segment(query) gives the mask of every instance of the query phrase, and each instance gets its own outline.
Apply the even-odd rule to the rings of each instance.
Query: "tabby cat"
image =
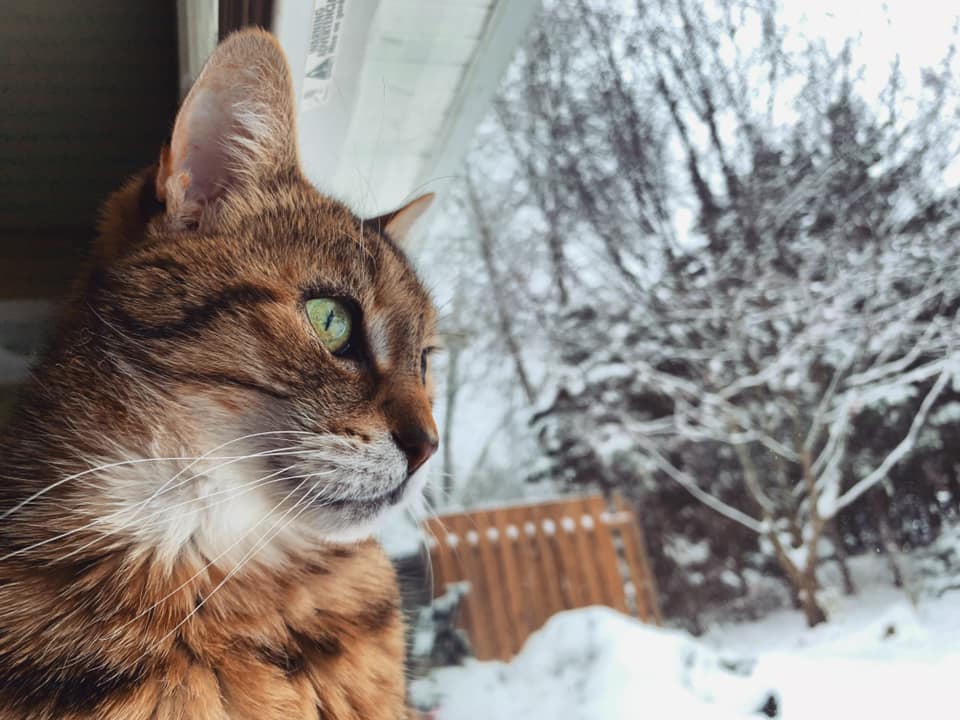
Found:
[[[406,717],[402,621],[393,568],[369,534],[376,521],[422,489],[424,463],[438,447],[428,371],[435,310],[398,243],[432,198],[425,196],[393,214],[364,222],[305,181],[298,164],[291,79],[282,51],[270,34],[253,29],[231,36],[217,49],[185,100],[157,164],[137,176],[107,201],[89,268],[65,307],[59,330],[0,445],[0,719],[196,720],[293,718],[378,720]]]

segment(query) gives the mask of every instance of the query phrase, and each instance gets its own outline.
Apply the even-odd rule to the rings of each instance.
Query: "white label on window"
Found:
[[[306,65],[303,88],[303,108],[308,109],[326,104],[331,96],[333,85],[333,72],[341,36],[347,0],[315,0],[311,36]]]

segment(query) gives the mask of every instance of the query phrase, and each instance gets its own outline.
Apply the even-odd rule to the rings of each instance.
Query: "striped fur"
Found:
[[[423,471],[410,475],[402,438],[416,436],[436,449],[429,378],[422,373],[424,350],[433,344],[435,316],[430,300],[396,240],[425,203],[366,224],[305,181],[297,163],[290,78],[281,51],[266,32],[248,31],[231,37],[214,55],[177,117],[172,142],[156,165],[142,172],[108,200],[90,261],[63,311],[58,333],[0,443],[0,719],[196,720],[293,718],[387,720],[407,717],[403,668],[403,629],[393,568],[376,543],[365,539],[383,516],[419,493]],[[321,345],[303,310],[304,301],[317,296],[347,298],[357,309],[357,347],[350,357],[334,357]]]

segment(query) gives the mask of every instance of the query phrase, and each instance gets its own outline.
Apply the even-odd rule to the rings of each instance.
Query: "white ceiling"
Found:
[[[278,0],[274,29],[289,55],[301,101],[299,122],[302,158],[308,175],[324,190],[348,202],[360,214],[373,215],[394,208],[426,191],[442,192],[466,151],[472,132],[486,110],[499,81],[539,4],[539,0],[316,0]],[[332,78],[320,84],[305,79],[312,29],[329,39],[331,32],[313,28],[314,13],[328,11],[339,29],[332,57]]]

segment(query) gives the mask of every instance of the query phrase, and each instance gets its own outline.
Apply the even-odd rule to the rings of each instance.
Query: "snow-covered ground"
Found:
[[[938,596],[914,585],[915,603],[908,595],[883,585],[881,564],[865,559],[853,567],[861,588],[857,596],[830,600],[831,622],[814,629],[807,629],[799,612],[777,612],[755,623],[715,627],[699,640],[679,631],[647,627],[606,608],[590,608],[559,614],[529,640],[520,654],[509,664],[489,662],[439,670],[413,687],[416,700],[437,707],[437,720],[636,720],[717,720],[774,716],[790,720],[960,718],[955,682],[960,678],[960,589]]]
[[[835,610],[831,622],[809,631],[798,613],[779,612],[755,624],[718,628],[708,636],[707,641],[729,653],[750,654],[758,659],[752,678],[775,689],[782,707],[782,718],[797,720],[840,718],[899,719],[911,717],[935,719],[960,717],[954,683],[960,675],[960,592],[949,593],[936,600],[923,600],[915,607],[903,593],[891,590],[871,589],[843,601]]]

